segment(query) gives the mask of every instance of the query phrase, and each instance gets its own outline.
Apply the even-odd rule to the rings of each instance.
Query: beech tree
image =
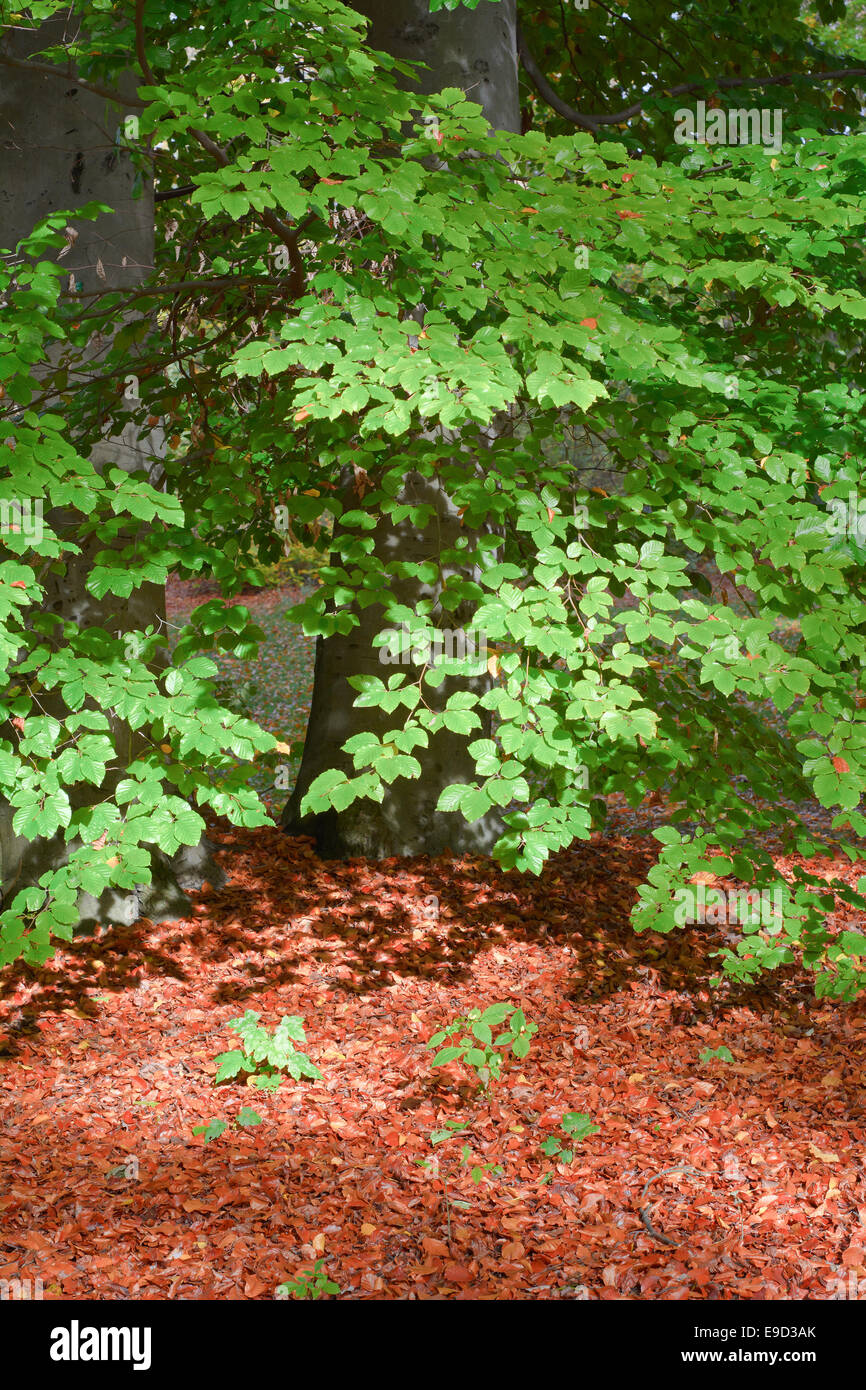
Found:
[[[80,21],[68,13],[37,28],[15,25],[7,29],[0,93],[0,246],[15,247],[44,217],[63,232],[62,260],[69,295],[86,303],[103,290],[136,290],[154,271],[154,204],[151,171],[136,167],[129,153],[127,132],[134,129],[121,104],[37,70],[27,59],[47,47],[65,49],[80,30]],[[164,665],[167,636],[164,587],[148,580],[126,593],[89,591],[86,580],[106,542],[117,548],[136,539],[128,532],[88,534],[74,511],[52,507],[55,497],[38,470],[13,471],[4,490],[3,530],[9,546],[25,556],[47,526],[58,538],[65,532],[75,544],[48,549],[40,574],[43,635],[50,647],[58,630],[103,631],[122,641],[127,656],[139,650],[138,632],[146,630],[162,640],[151,661]],[[71,434],[99,474],[106,467],[144,473],[159,487],[164,436],[154,416],[144,420],[135,373],[107,379],[118,388],[128,417],[105,411],[102,372],[107,336],[102,329],[80,340],[76,351],[48,351],[43,368],[33,363],[41,384],[37,409],[73,410],[78,422]],[[67,708],[47,689],[39,691],[37,704],[43,723],[31,726],[26,745],[60,755],[69,773],[69,810],[81,812],[117,789],[121,776],[118,755],[130,762],[142,739],[115,710],[101,711],[98,724],[85,717],[77,743],[51,749]],[[151,854],[152,883],[79,894],[77,909],[83,920],[132,921],[143,911],[156,920],[191,906],[182,888],[200,887],[205,873],[216,883],[223,880],[204,839],[169,856],[154,848]],[[36,883],[44,871],[65,865],[69,848],[60,828],[52,836],[35,838],[17,832],[38,824],[45,807],[31,799],[28,805],[0,806],[0,859],[4,897]],[[132,308],[120,320],[132,335],[147,334],[148,320]],[[136,81],[129,72],[120,75],[119,93],[134,97]],[[32,781],[31,792],[55,790],[38,775]],[[86,389],[93,376],[100,384],[97,393]],[[50,563],[51,556],[65,551],[62,563]],[[6,736],[17,733],[14,714]],[[11,264],[27,264],[25,255]]]
[[[419,770],[413,778],[386,779],[387,794],[334,802],[318,812],[304,810],[312,786],[349,784],[357,748],[389,745],[390,710],[356,703],[348,679],[378,682],[382,674],[382,658],[394,655],[408,679],[420,684],[435,654],[436,636],[424,632],[417,640],[401,625],[403,640],[392,653],[375,642],[383,626],[383,605],[374,602],[362,608],[352,629],[318,636],[312,706],[298,779],[281,821],[288,832],[312,833],[324,854],[387,857],[391,855],[491,849],[503,827],[493,805],[471,821],[438,805],[445,786],[470,785],[476,767],[465,736],[469,723],[447,703],[470,692],[479,698],[491,684],[483,665],[472,681],[447,679],[425,691],[427,705],[442,712],[441,724],[391,746],[394,753],[408,755]],[[411,94],[428,95],[450,88],[479,103],[491,130],[520,130],[515,0],[431,13],[426,0],[386,1],[357,7],[370,21],[369,46],[414,65],[400,84]],[[478,579],[478,572],[460,564],[457,548],[467,540],[465,521],[434,465],[433,472],[405,469],[393,511],[383,511],[372,531],[374,557],[391,579],[393,596],[406,621],[425,615],[435,632],[471,629],[471,602],[442,603],[444,580]],[[452,464],[471,476],[484,477],[484,453],[512,419],[506,409],[463,447],[460,430],[429,428],[423,431],[440,451],[451,440],[457,446]],[[368,474],[344,477],[339,495],[344,515],[363,504]],[[427,302],[423,298],[416,306],[402,305],[397,314],[420,329],[408,342],[426,342]],[[438,154],[442,137],[436,116],[426,122],[433,167],[448,168]],[[492,733],[492,720],[484,716],[484,733]],[[480,638],[474,633],[468,645],[478,648]]]
[[[671,810],[633,916],[636,928],[677,926],[676,895],[698,871],[731,875],[782,904],[773,920],[748,924],[723,966],[739,978],[800,958],[816,970],[818,990],[848,997],[861,986],[866,937],[827,930],[832,889],[861,908],[866,898],[803,868],[786,882],[762,842],[769,828],[803,856],[827,851],[793,809],[813,794],[859,835],[865,759],[860,677],[865,627],[858,538],[837,525],[860,489],[862,237],[860,65],[791,5],[673,14],[659,7],[567,17],[559,60],[550,60],[554,15],[527,5],[520,30],[510,4],[370,7],[373,24],[333,0],[274,6],[191,4],[180,18],[161,0],[116,5],[109,20],[94,0],[79,0],[85,42],[68,45],[80,83],[105,97],[135,54],[138,161],[157,172],[155,274],[134,295],[160,328],[159,341],[115,334],[104,368],[142,376],[142,411],[168,419],[165,494],[126,472],[112,494],[87,471],[88,498],[140,517],[136,546],[89,571],[88,591],[123,595],[127,584],[213,569],[229,596],[247,579],[252,557],[275,558],[287,528],[331,553],[320,586],[293,614],[320,642],[308,749],[285,823],[311,826],[328,852],[380,854],[487,844],[503,865],[539,873],[549,855],[603,826],[607,794],[666,791]],[[4,952],[36,957],[73,916],[85,873],[107,885],[144,871],[147,844],[198,840],[203,822],[190,801],[251,825],[264,815],[229,755],[276,759],[274,739],[215,704],[208,648],[247,650],[257,637],[243,608],[203,604],[158,675],[145,661],[115,676],[105,637],[67,631],[53,649],[41,643],[39,571],[18,548],[3,569],[13,735],[4,743],[3,786],[25,836],[82,833],[87,845],[3,912]],[[125,300],[107,287],[88,301],[88,328],[55,260],[63,231],[42,225],[27,246],[42,255],[35,282],[8,267],[3,315],[12,332],[0,369],[20,412],[9,424],[11,497],[38,448],[54,460],[53,490],[81,486],[86,467],[57,418],[28,409],[50,336],[76,347],[83,331],[106,330]],[[86,823],[66,813],[70,772],[54,752],[59,737],[79,748],[83,662],[93,700],[147,735],[147,745]],[[621,479],[617,491],[584,487],[572,456],[595,442]],[[61,729],[40,744],[36,681],[67,701]],[[440,660],[428,658],[445,628],[484,639]],[[766,92],[781,115],[781,140],[762,138]],[[614,79],[610,54],[636,33],[634,57]],[[683,104],[693,103],[692,139],[676,140]],[[714,563],[726,586],[718,597],[698,563]],[[755,713],[760,701],[775,705],[784,733]],[[27,11],[34,24],[61,7],[46,0]],[[57,53],[42,56],[58,82],[65,72]],[[409,644],[409,661],[396,658],[394,632]],[[421,80],[405,62],[410,56],[430,64]]]

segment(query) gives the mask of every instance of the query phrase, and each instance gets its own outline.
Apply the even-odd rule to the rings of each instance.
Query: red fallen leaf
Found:
[[[580,1098],[572,1100],[575,1049],[563,1017],[560,946],[535,937],[512,946],[495,928],[547,923],[571,937],[569,970],[581,992],[610,977],[611,941],[580,933],[578,902],[591,903],[594,928],[618,942],[623,910],[646,866],[641,852],[616,837],[557,858],[537,883],[506,884],[477,856],[444,856],[428,866],[400,859],[321,864],[306,837],[293,842],[276,830],[219,827],[217,843],[236,852],[237,887],[194,897],[200,912],[166,934],[155,925],[141,937],[120,930],[132,975],[143,974],[148,952],[181,948],[185,975],[166,992],[153,969],[144,1001],[112,988],[93,1016],[46,1014],[40,1038],[15,1037],[23,1060],[0,1056],[0,1094],[13,1086],[20,1109],[1,1137],[0,1159],[22,1172],[0,1205],[6,1229],[40,1229],[53,1248],[28,1257],[46,1281],[46,1299],[109,1296],[136,1288],[143,1297],[271,1298],[277,1285],[328,1248],[328,1275],[377,1299],[545,1297],[551,1281],[584,1284],[589,1297],[700,1297],[827,1298],[835,1266],[852,1298],[866,1252],[866,1198],[854,1209],[846,1259],[833,1216],[837,1189],[854,1179],[863,1134],[840,1105],[830,1153],[820,1124],[828,1100],[853,1084],[859,1106],[866,1090],[846,1063],[866,1034],[866,1016],[853,1015],[847,1045],[816,1035],[787,1045],[808,1068],[808,1084],[785,1067],[786,1052],[767,1050],[756,1070],[693,1081],[698,1042],[689,1013],[659,1016],[658,990],[642,975],[622,1002],[593,1014],[591,1048],[582,1048]],[[485,1157],[499,1162],[507,1148],[512,1187],[463,1212],[446,1246],[440,1185],[418,1177],[400,1202],[371,1170],[371,1153],[400,1171],[425,1149],[440,1105],[459,1115],[459,1094],[448,1084],[409,1107],[392,1086],[393,1069],[426,1079],[428,1062],[416,1048],[442,1020],[436,981],[443,950],[466,932],[477,941],[496,935],[494,949],[475,960],[471,982],[454,981],[447,1011],[452,1016],[501,991],[503,969],[516,999],[531,994],[531,1015],[548,1033],[536,1067],[512,1076],[476,1135]],[[246,928],[261,932],[266,958],[284,965],[289,957],[281,932],[293,922],[299,957],[291,1004],[276,978],[258,996],[264,1019],[272,1024],[285,1008],[307,1013],[315,1058],[351,1082],[325,1099],[319,1087],[298,1087],[277,1123],[262,1125],[256,1163],[237,1168],[237,1151],[250,1143],[242,1133],[191,1153],[181,1194],[171,1168],[147,1173],[147,1201],[158,1243],[141,1242],[134,1182],[106,1186],[101,1174],[152,1139],[160,1145],[216,1111],[199,1091],[216,1048],[232,1043],[201,1035],[209,1012],[196,1007],[213,989],[247,984]],[[783,1202],[795,1200],[804,1167],[812,1173],[821,1224],[760,1200],[746,1236],[758,1267],[754,1280],[715,1260],[705,1266],[707,1230],[734,1240],[744,1223],[743,1183],[717,1177],[730,1146],[758,1182],[771,1164]],[[593,1145],[549,1186],[538,1187],[537,1132],[520,1126],[529,1105],[552,1130],[573,1102],[606,1128],[612,1146]],[[622,1235],[608,1205],[628,1206],[653,1174],[687,1160],[705,1174],[658,1180],[642,1201],[657,1229],[695,1245],[687,1282],[677,1254],[662,1249],[658,1265],[614,1242]],[[65,1089],[85,1065],[80,1085],[69,1086],[80,1121],[75,1179],[78,1220],[66,1222],[69,1166],[55,1156],[58,1111],[39,1109],[57,1079]],[[359,984],[374,953],[404,982],[384,1009],[379,994],[345,992],[320,974],[322,939]],[[436,893],[443,921],[427,922],[409,960],[391,954],[393,915]],[[670,937],[644,937],[667,967],[683,968],[700,990],[705,946],[699,939],[684,954]],[[669,1131],[672,1116],[697,1104],[713,1107],[712,1120],[695,1110],[696,1134]],[[113,976],[111,952],[99,941],[74,946],[83,958]],[[26,999],[29,987],[0,1002],[0,1031]],[[630,1089],[601,1055],[609,1046],[641,1089]],[[27,1209],[28,1171],[39,1171],[40,1210]],[[773,1021],[751,1014],[748,1026],[766,1042],[773,1038]],[[638,1187],[630,1171],[636,1142],[648,1151]],[[636,1108],[647,1082],[644,1052],[652,1067],[652,1110]],[[21,1249],[10,1239],[18,1258],[0,1267],[0,1278],[20,1277]],[[700,1043],[715,1047],[725,1037],[699,1022]],[[391,1261],[381,1257],[388,1230],[402,1235]],[[394,1130],[405,1143],[382,1156],[384,1130]],[[760,1235],[774,1226],[785,1238],[769,1252]],[[768,1106],[786,1106],[770,1140]],[[132,1106],[133,1097],[162,1094],[160,1105]],[[133,1042],[122,1057],[113,1044],[122,1035]],[[226,1088],[227,1116],[241,1094]],[[182,1059],[192,1071],[183,1078],[170,1064]],[[222,1014],[238,1012],[227,993]],[[189,1216],[194,1201],[211,1210]],[[164,1103],[177,1094],[178,1114]]]
[[[269,1286],[262,1281],[257,1275],[251,1275],[246,1281],[244,1285],[244,1291],[248,1298],[260,1297],[263,1293],[269,1292]]]
[[[383,1133],[381,1137],[383,1143],[390,1147],[398,1147],[400,1143],[400,1135],[398,1131],[394,1129],[389,1129]]]
[[[639,219],[643,217],[643,214],[628,210],[619,210],[616,215],[622,220],[635,219]]]
[[[319,181],[326,185],[333,186],[341,185],[344,180],[340,179],[323,178]]]
[[[53,1248],[50,1242],[38,1232],[31,1232],[15,1240],[14,1243],[26,1249],[38,1252],[47,1251]]]
[[[522,1230],[527,1223],[527,1218],[515,1218],[503,1217],[501,1224],[503,1229],[510,1232],[514,1232]]]
[[[465,1266],[452,1262],[445,1266],[443,1273],[444,1280],[450,1283],[467,1283],[472,1281],[472,1273]]]
[[[625,183],[632,181],[634,177],[634,173],[627,172],[622,174],[622,182]]]
[[[836,773],[846,773],[850,770],[849,765],[845,759],[840,756],[834,756],[832,759],[832,764]]]
[[[845,1250],[842,1256],[842,1265],[850,1268],[863,1266],[866,1262],[866,1252],[863,1248],[852,1245]]]
[[[450,1254],[448,1247],[444,1242],[430,1237],[424,1237],[421,1243],[424,1250],[427,1254],[434,1256],[439,1256],[447,1259]]]
[[[555,509],[548,507],[547,509],[549,522],[550,520],[551,522],[556,514]]]
[[[580,326],[585,326],[592,330],[598,327],[597,319],[593,317],[589,317],[580,321]]]
[[[296,422],[300,422],[308,417],[310,413],[308,409],[304,408],[295,413],[294,417],[293,417]]]
[[[11,587],[22,589],[26,589],[26,583],[22,581],[11,581]]]

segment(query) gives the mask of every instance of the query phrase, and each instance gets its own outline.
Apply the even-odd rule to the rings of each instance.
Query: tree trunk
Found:
[[[379,736],[397,721],[379,711],[353,708],[355,693],[346,678],[363,673],[385,678],[395,670],[407,670],[410,681],[418,679],[419,666],[385,667],[371,641],[383,625],[383,609],[377,604],[359,611],[360,625],[350,633],[317,640],[313,696],[301,769],[281,822],[289,833],[312,834],[321,853],[329,857],[363,856],[373,858],[440,852],[489,852],[503,827],[496,810],[470,825],[459,814],[436,811],[440,791],[449,784],[474,781],[475,767],[465,738],[444,731],[430,738],[430,748],[413,750],[423,769],[418,779],[399,779],[385,789],[384,801],[358,800],[344,811],[302,816],[301,803],[315,777],[332,766],[354,774],[353,762],[340,748],[353,734],[370,729]],[[421,61],[429,65],[417,82],[405,84],[423,95],[458,86],[482,106],[492,128],[520,131],[516,42],[516,0],[430,14],[427,0],[354,0],[353,7],[370,20],[369,45],[399,59]],[[433,556],[452,545],[462,530],[455,506],[438,482],[410,473],[399,501],[433,502],[436,514],[424,531],[382,519],[375,532],[376,552],[384,561],[397,557],[409,562]],[[485,679],[458,681],[455,677],[434,690],[425,685],[425,699],[436,708],[457,688],[484,689]],[[393,587],[400,601],[412,605],[433,592],[425,586],[400,582]],[[459,612],[446,617],[458,629],[467,617]],[[475,737],[490,735],[484,728]]]
[[[154,206],[152,181],[139,175],[140,197],[132,196],[138,170],[116,136],[127,113],[110,102],[76,86],[74,80],[0,65],[0,246],[11,248],[46,214],[98,200],[114,210],[95,219],[69,220],[78,235],[63,262],[81,292],[131,289],[147,278],[154,266]],[[167,633],[164,589],[151,583],[138,588],[125,600],[108,595],[100,602],[87,591],[85,582],[95,551],[105,548],[105,540],[84,541],[80,555],[67,555],[62,576],[49,571],[41,578],[46,591],[43,607],[84,628],[97,626],[115,635],[152,626]],[[83,891],[78,901],[83,926],[98,921],[131,922],[143,914],[156,921],[183,914],[191,907],[183,889],[201,886],[205,878],[220,884],[224,879],[205,843],[182,850],[171,860],[156,848],[153,854],[154,881],[131,892],[107,889],[98,900]],[[70,848],[61,835],[32,843],[13,833],[11,807],[0,802],[0,863],[3,897],[7,905],[18,890],[65,862]],[[103,437],[89,453],[97,469],[110,464],[129,470],[147,468],[154,483],[161,476],[162,428],[145,432],[132,419],[119,433]],[[5,52],[24,61],[49,43],[64,42],[64,20],[52,20],[37,30],[9,29],[2,36]],[[135,737],[125,723],[112,721],[121,770],[136,756]],[[70,386],[103,358],[108,345],[95,339],[69,378]],[[68,790],[74,808],[103,797],[112,787],[89,788],[79,783]],[[52,527],[75,525],[74,513],[62,514],[45,498],[45,509]],[[135,92],[134,78],[127,73],[118,84],[119,91]],[[46,712],[63,715],[45,702]]]
[[[358,0],[351,7],[371,21],[367,41],[371,47],[403,61],[424,62],[427,66],[407,88],[428,95],[448,87],[461,88],[470,99],[481,105],[492,128],[517,132],[521,129],[516,41],[516,0],[499,0],[499,4],[483,0],[474,11],[460,5],[456,10],[440,10],[431,15],[428,0]]]

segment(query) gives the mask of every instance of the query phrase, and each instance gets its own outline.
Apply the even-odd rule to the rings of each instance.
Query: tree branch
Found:
[[[170,354],[161,354],[145,359],[145,364],[152,364],[155,372],[157,363],[161,369],[184,359],[204,352],[226,337],[254,311],[250,307],[210,338],[193,344]],[[77,369],[73,366],[72,370],[81,379],[75,383],[75,387],[88,387],[97,383],[107,382],[129,373],[131,363],[135,359],[131,359],[123,365],[111,371],[91,375],[84,379],[83,371]],[[28,409],[38,408],[56,398],[57,393],[49,388],[29,404]]]
[[[177,187],[154,192],[154,201],[158,202],[186,196],[195,191],[198,185],[190,183]]]
[[[542,98],[549,106],[566,120],[583,129],[593,132],[597,131],[599,123],[595,118],[579,112],[561,99],[547,80],[539,68],[523,34],[522,29],[518,26],[517,35],[517,49],[519,57],[528,77]]]
[[[710,77],[679,84],[646,94],[642,99],[618,112],[610,113],[582,113],[562,100],[541,71],[522,32],[518,29],[518,53],[526,74],[544,101],[566,120],[580,128],[595,132],[602,126],[620,124],[642,113],[646,105],[660,95],[672,97],[708,88],[723,89],[753,86],[765,87],[788,84],[796,80],[820,82],[866,77],[866,67],[845,68],[824,72],[787,73],[773,76],[729,77]]]
[[[100,317],[108,313],[114,313],[119,309],[124,309],[135,300],[160,295],[178,296],[202,290],[221,290],[257,285],[275,287],[287,283],[278,277],[246,276],[224,276],[207,278],[167,284],[156,284],[128,293],[122,304],[76,315],[77,322]],[[101,298],[111,295],[126,293],[121,289],[99,291],[62,292],[61,302],[76,298],[87,299]]]
[[[84,90],[106,99],[122,107],[135,107],[143,109],[148,105],[147,101],[83,80],[72,71],[68,71],[46,64],[13,58],[6,54],[0,53],[0,64],[29,72],[35,72],[63,79]]]

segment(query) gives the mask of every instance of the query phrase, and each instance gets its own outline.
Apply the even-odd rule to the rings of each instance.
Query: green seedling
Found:
[[[734,1060],[732,1053],[726,1046],[722,1045],[715,1049],[703,1048],[699,1055],[699,1063],[705,1064],[713,1060],[719,1060],[732,1063]]]
[[[460,1061],[474,1070],[482,1088],[486,1089],[491,1082],[500,1079],[503,1062],[508,1053],[521,1061],[529,1054],[531,1038],[537,1030],[537,1024],[527,1022],[522,1010],[507,1002],[492,1004],[483,1011],[476,1007],[434,1034],[427,1043],[427,1048],[439,1048],[431,1063],[432,1068],[441,1067],[453,1061]],[[493,1028],[506,1023],[505,1027],[494,1039]]]
[[[274,1297],[279,1300],[291,1299],[300,1300],[310,1299],[315,1300],[340,1294],[340,1288],[336,1282],[329,1280],[322,1269],[323,1259],[315,1261],[312,1271],[302,1271],[293,1278],[278,1286]]]
[[[575,1146],[593,1134],[599,1132],[599,1126],[593,1124],[589,1115],[579,1112],[569,1112],[563,1116],[561,1130],[565,1140],[558,1134],[550,1135],[541,1145],[541,1150],[547,1157],[552,1158],[558,1163],[569,1164],[573,1161],[575,1154]],[[552,1175],[548,1173],[541,1181],[549,1181]],[[568,1143],[572,1147],[565,1147]]]
[[[304,1053],[297,1050],[294,1044],[306,1042],[302,1018],[283,1016],[273,1034],[259,1024],[260,1015],[249,1009],[243,1017],[230,1020],[229,1026],[240,1038],[244,1048],[220,1054],[216,1059],[218,1066],[215,1085],[246,1073],[251,1084],[263,1089],[276,1089],[287,1074],[296,1080],[305,1079],[319,1080],[322,1074]]]
[[[262,1118],[255,1111],[248,1107],[242,1107],[235,1120],[229,1121],[213,1118],[205,1125],[194,1126],[192,1130],[193,1135],[204,1135],[204,1142],[208,1143],[219,1137],[229,1128],[237,1127],[248,1128],[262,1123]]]

